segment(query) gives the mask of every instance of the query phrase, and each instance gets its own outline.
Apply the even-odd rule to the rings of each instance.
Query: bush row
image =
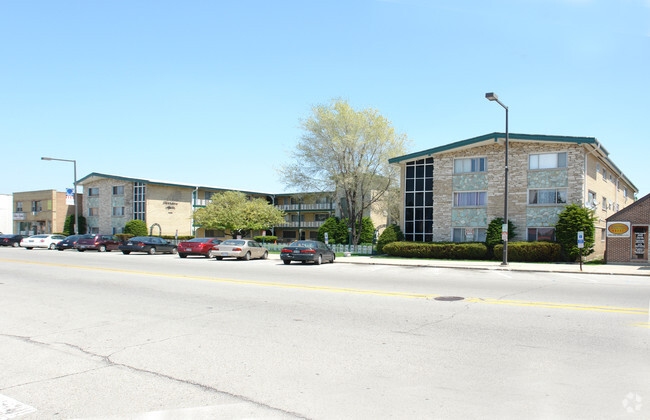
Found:
[[[508,242],[508,261],[527,262],[553,262],[562,261],[562,246],[558,243],[539,241],[541,242]],[[503,259],[503,244],[494,245],[494,257],[497,259]]]
[[[383,246],[383,252],[393,256],[419,258],[446,259],[463,259],[478,260],[487,258],[487,246],[483,243],[428,243],[406,242],[392,242]]]
[[[254,236],[254,240],[260,243],[272,243],[277,241],[277,236],[274,236],[269,235],[265,236]]]

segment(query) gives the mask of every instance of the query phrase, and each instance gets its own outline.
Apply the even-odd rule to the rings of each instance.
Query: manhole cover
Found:
[[[434,300],[441,301],[456,301],[465,299],[463,297],[453,296],[440,296],[435,298],[434,299]]]

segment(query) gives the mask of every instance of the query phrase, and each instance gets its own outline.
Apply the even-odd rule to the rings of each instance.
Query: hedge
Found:
[[[261,243],[269,243],[276,242],[278,238],[275,236],[268,235],[266,236],[255,236],[253,239],[258,242]]]
[[[447,242],[441,243],[396,242],[392,242],[383,246],[383,252],[389,255],[402,257],[440,259],[460,259],[479,260],[487,258],[487,246],[483,243],[451,243]]]
[[[508,261],[527,262],[555,262],[562,261],[562,246],[558,243],[540,241],[538,242],[508,242]],[[503,245],[499,244],[494,246],[494,257],[498,260],[503,258]]]

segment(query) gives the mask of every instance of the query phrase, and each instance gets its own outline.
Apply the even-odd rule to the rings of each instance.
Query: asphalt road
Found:
[[[284,266],[278,259],[249,261],[182,259],[178,256],[12,249],[0,249],[0,420],[22,409],[24,419],[113,418],[181,419],[302,418],[318,419],[541,418],[650,418],[650,281],[641,277],[487,271],[342,264]]]

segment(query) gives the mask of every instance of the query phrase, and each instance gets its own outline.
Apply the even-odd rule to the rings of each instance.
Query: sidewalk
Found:
[[[529,272],[542,272],[615,275],[650,276],[650,264],[622,264],[582,265],[582,273],[579,263],[525,263],[513,262],[503,267],[500,261],[463,261],[392,258],[365,256],[352,256],[350,257],[337,257],[336,263],[364,264],[375,265],[401,266],[445,268],[487,270],[520,271]]]

